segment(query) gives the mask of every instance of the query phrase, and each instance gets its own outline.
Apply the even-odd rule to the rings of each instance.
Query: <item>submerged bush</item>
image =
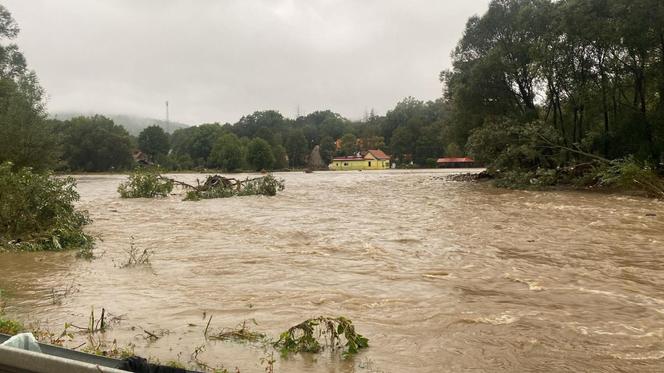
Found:
[[[117,189],[122,198],[147,198],[166,197],[173,189],[173,182],[170,180],[162,178],[157,172],[143,170],[132,173],[126,182],[120,184]]]
[[[361,349],[368,347],[368,339],[356,332],[351,320],[341,317],[334,318],[322,316],[310,319],[292,327],[281,334],[279,340],[273,345],[281,350],[282,357],[291,353],[304,352],[317,353],[323,350],[326,345],[333,350],[343,348],[342,355],[345,357],[349,355],[357,353]]]
[[[90,222],[86,212],[76,210],[73,204],[81,198],[76,190],[76,180],[71,177],[59,178],[47,173],[35,173],[29,168],[23,168],[13,171],[13,165],[8,162],[0,164],[0,234],[0,250],[16,249],[21,250],[52,250],[79,249],[83,252],[91,252],[93,241],[92,237],[83,232],[83,226]]]

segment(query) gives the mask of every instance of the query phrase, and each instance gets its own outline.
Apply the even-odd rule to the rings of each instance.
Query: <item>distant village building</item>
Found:
[[[438,167],[445,168],[471,168],[476,167],[476,163],[473,158],[465,157],[459,158],[438,158],[437,163]]]
[[[140,164],[147,165],[152,165],[152,162],[150,162],[147,155],[139,150],[135,150],[132,152],[132,156],[135,162]]]
[[[333,158],[332,163],[328,166],[332,170],[381,170],[390,168],[390,156],[385,154],[382,150],[369,150],[363,155],[359,153],[357,155],[344,157],[337,157]]]

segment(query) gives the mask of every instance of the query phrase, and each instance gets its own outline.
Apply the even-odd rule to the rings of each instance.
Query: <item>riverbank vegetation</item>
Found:
[[[486,14],[469,19],[463,36],[453,54],[453,67],[440,75],[446,87],[445,99],[450,109],[449,131],[456,142],[465,145],[466,151],[483,163],[502,186],[523,187],[565,184],[586,187],[602,187],[639,189],[651,195],[662,196],[662,153],[664,149],[664,6],[660,1],[650,0],[635,2],[626,0],[606,1],[494,0]]]
[[[83,231],[83,227],[90,222],[86,212],[78,210],[73,205],[79,198],[75,181],[72,177],[60,178],[53,177],[48,173],[37,173],[28,168],[16,168],[12,163],[6,162],[0,165],[0,234],[0,250],[51,250],[78,249],[85,254],[91,250],[94,239]]]

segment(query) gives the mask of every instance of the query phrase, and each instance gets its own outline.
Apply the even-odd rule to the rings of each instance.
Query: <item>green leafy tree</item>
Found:
[[[131,143],[128,132],[121,126],[114,124],[112,120],[102,116],[96,115],[92,117],[77,117],[63,123],[63,137],[64,157],[67,167],[71,170],[93,172],[128,169],[132,167],[133,161],[131,153]]]
[[[333,158],[336,151],[336,144],[331,136],[322,136],[320,143],[320,153],[322,159],[325,164],[330,164]]]
[[[255,138],[249,142],[247,150],[247,160],[250,166],[255,170],[266,170],[271,169],[275,161],[272,149],[268,142],[260,138]]]
[[[457,144],[452,142],[445,147],[445,156],[450,157],[460,157],[464,154],[463,153],[461,149]]]
[[[290,131],[286,140],[286,148],[288,155],[289,161],[292,167],[302,167],[305,163],[305,158],[308,154],[309,149],[306,138],[301,130],[293,130]]]
[[[47,121],[43,101],[43,91],[39,84],[35,73],[27,70],[26,61],[16,44],[6,42],[13,40],[19,34],[19,28],[9,12],[4,6],[0,5],[0,162],[9,161],[13,163],[15,167],[29,166],[39,170],[55,167],[59,153],[56,138],[53,133],[52,128]]]
[[[288,155],[286,150],[284,146],[280,145],[272,145],[272,152],[275,160],[273,168],[278,170],[282,169],[286,169],[288,166]]]
[[[209,163],[214,167],[218,167],[230,172],[237,170],[241,168],[245,160],[243,148],[241,142],[235,134],[229,133],[220,137],[212,148],[210,156]]]
[[[469,19],[463,36],[453,54],[453,68],[441,74],[451,113],[448,128],[443,130],[446,141],[463,144],[488,162],[491,170],[537,173],[532,167],[559,170],[600,159],[622,159],[633,155],[634,162],[660,163],[664,147],[664,2],[653,0],[623,0],[605,1],[570,0],[562,1],[540,0],[492,0],[486,14]],[[546,123],[547,134],[536,134],[543,143],[540,148],[531,146],[538,142],[523,142],[524,130],[537,122]],[[545,154],[552,149],[566,149],[558,156],[545,159],[532,153]],[[487,149],[500,149],[490,157],[484,157],[479,142]]]
[[[182,157],[187,156],[193,163],[195,167],[203,167],[208,166],[208,158],[217,139],[230,130],[217,123],[211,124],[204,124],[174,131],[171,137],[173,151],[177,157]]]
[[[160,127],[155,125],[146,128],[138,135],[138,146],[141,151],[148,155],[151,160],[157,159],[158,157],[167,155],[170,149],[170,139],[168,134]]]
[[[413,132],[406,126],[400,126],[395,130],[391,139],[390,148],[393,156],[398,160],[403,161],[406,155],[412,154],[412,152],[416,138]]]
[[[357,139],[355,135],[351,133],[346,133],[341,139],[341,154],[347,156],[354,155],[359,149],[357,145]]]

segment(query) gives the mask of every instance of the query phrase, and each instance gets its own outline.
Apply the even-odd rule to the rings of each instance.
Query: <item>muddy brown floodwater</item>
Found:
[[[163,200],[120,200],[115,189],[124,176],[78,176],[82,208],[88,209],[94,221],[88,231],[100,236],[94,261],[75,260],[72,253],[0,254],[0,288],[4,288],[8,314],[23,320],[38,320],[53,330],[61,330],[65,321],[85,325],[92,306],[123,318],[106,333],[108,338],[136,345],[136,353],[165,360],[188,362],[196,346],[206,345],[200,359],[244,372],[265,372],[260,360],[266,353],[259,345],[204,341],[205,314],[213,316],[210,328],[233,327],[246,320],[256,320],[255,329],[274,337],[293,324],[318,315],[343,315],[353,320],[358,331],[370,339],[370,348],[345,361],[334,355],[277,357],[277,372],[294,372],[635,371],[664,371],[664,203],[641,198],[576,192],[542,192],[499,190],[488,185],[448,182],[438,178],[451,171],[388,171],[384,172],[331,172],[278,174],[286,180],[286,190],[275,197],[246,197],[188,202],[175,195]],[[119,268],[133,235],[137,247],[154,251],[151,268]],[[75,291],[55,305],[50,292],[66,288],[73,281]],[[155,343],[145,340],[141,329],[169,332]],[[200,175],[178,175],[187,181]]]

